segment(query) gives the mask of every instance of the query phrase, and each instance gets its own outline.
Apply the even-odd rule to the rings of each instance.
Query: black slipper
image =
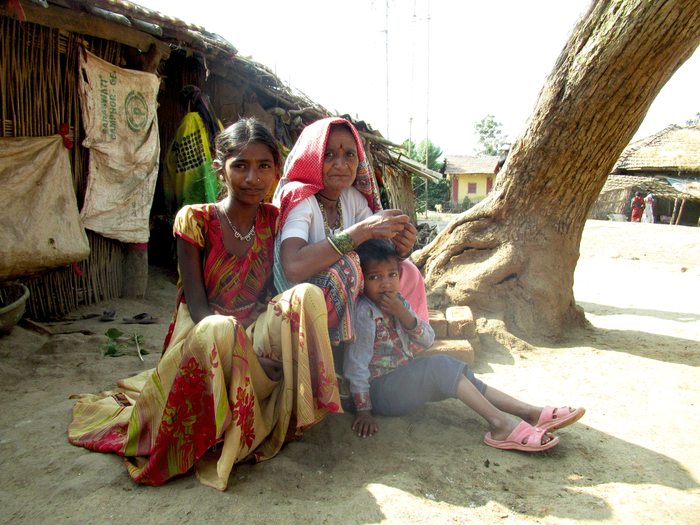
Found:
[[[101,317],[100,316],[100,321],[105,322],[113,321],[115,320],[116,312],[112,310],[108,310],[110,311],[104,311]]]
[[[157,318],[153,318],[150,314],[144,312],[135,316],[131,318],[123,318],[123,323],[128,324],[152,324],[157,322],[158,320]]]

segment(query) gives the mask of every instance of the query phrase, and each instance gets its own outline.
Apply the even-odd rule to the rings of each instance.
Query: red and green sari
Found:
[[[125,457],[129,474],[140,484],[159,485],[194,466],[201,483],[225,490],[233,464],[247,459],[264,460],[274,457],[286,441],[322,419],[329,412],[341,412],[328,331],[325,301],[320,289],[306,283],[273,298],[257,320],[246,331],[237,318],[248,317],[271,275],[271,255],[276,209],[262,204],[256,223],[256,240],[244,260],[226,254],[213,204],[183,208],[176,220],[176,234],[203,248],[205,284],[212,308],[221,314],[209,316],[196,325],[191,321],[182,293],[178,294],[177,312],[168,334],[168,343],[157,368],[118,382],[116,390],[98,395],[84,395],[75,405],[69,431],[69,442],[99,452],[114,452]],[[269,380],[258,361],[257,356],[271,357],[282,362],[284,375],[279,382]]]
[[[239,319],[249,318],[258,303],[265,300],[273,264],[274,230],[278,214],[277,208],[268,204],[262,204],[256,220],[256,234],[253,245],[244,259],[240,259],[227,252],[225,246],[216,206],[212,204],[186,206],[177,216],[174,226],[174,234],[192,244],[199,247],[202,253],[202,265],[204,273],[204,283],[210,307],[218,314],[234,316]],[[176,310],[164,343],[163,352],[168,348],[177,323],[181,306],[186,304],[182,282],[180,277],[176,299]],[[185,317],[189,318],[188,310]]]

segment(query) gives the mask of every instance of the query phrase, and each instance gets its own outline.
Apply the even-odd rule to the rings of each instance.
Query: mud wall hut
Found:
[[[162,173],[164,156],[187,109],[178,97],[184,85],[195,85],[208,94],[220,120],[227,126],[242,116],[254,116],[264,121],[287,147],[291,147],[305,125],[332,113],[281,81],[266,66],[240,56],[232,44],[205,29],[125,1],[103,0],[22,0],[0,4],[0,95],[0,115],[3,123],[0,138],[0,181],[5,189],[0,208],[5,235],[0,241],[0,284],[19,280],[29,287],[31,294],[27,307],[29,316],[40,319],[58,318],[82,304],[89,304],[123,295],[143,293],[126,269],[156,261],[171,257],[173,239],[164,212]],[[84,212],[90,181],[91,151],[84,143],[92,122],[86,121],[81,102],[81,57],[91,56],[121,71],[134,71],[156,79],[158,157],[150,165],[157,173],[147,205],[147,242],[128,242],[84,227],[79,212]],[[440,175],[410,163],[397,145],[389,142],[362,120],[356,122],[381,185],[385,188],[388,205],[402,209],[416,221],[410,174],[436,179]],[[110,100],[105,101],[104,131],[111,132]],[[12,163],[9,159],[12,148],[22,151],[24,161]],[[61,162],[38,164],[49,150]],[[139,125],[141,113],[134,111],[132,124]],[[30,166],[29,175],[19,170],[19,165]],[[132,97],[138,111],[140,99]]]
[[[603,219],[612,214],[625,215],[628,219],[631,215],[631,200],[638,190],[645,195],[651,193],[655,198],[654,208],[655,222],[693,226],[697,226],[700,215],[700,193],[692,188],[700,185],[700,126],[682,126],[671,125],[655,134],[630,144],[622,153],[589,215],[593,219]]]
[[[631,201],[637,192],[641,192],[645,196],[652,193],[654,199],[654,223],[681,224],[689,226],[696,226],[698,215],[700,211],[700,197],[679,190],[668,183],[666,179],[647,176],[619,175],[610,174],[596,202],[589,213],[589,219],[605,220],[611,216],[618,215],[624,215],[628,221],[631,216]]]

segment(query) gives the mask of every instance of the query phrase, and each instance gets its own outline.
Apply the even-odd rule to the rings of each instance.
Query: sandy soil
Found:
[[[585,230],[575,282],[575,299],[585,308],[592,327],[574,333],[558,347],[539,347],[529,353],[513,353],[486,344],[475,369],[485,382],[534,403],[584,405],[588,411],[582,421],[559,432],[561,443],[550,451],[535,455],[497,450],[483,445],[486,424],[456,400],[432,404],[405,418],[379,418],[380,433],[363,441],[350,432],[351,415],[330,416],[267,463],[237,465],[225,493],[204,486],[190,472],[158,488],[139,486],[129,478],[121,457],[90,452],[67,444],[66,431],[73,404],[68,395],[113,388],[115,380],[155,366],[173,306],[175,287],[166,275],[153,271],[146,302],[115,300],[75,312],[68,321],[47,326],[55,335],[42,335],[17,327],[0,341],[0,466],[0,522],[7,523],[129,523],[233,522],[238,523],[530,523],[697,524],[700,510],[700,402],[700,228],[590,221]],[[111,326],[139,331],[150,353],[142,364],[134,354],[117,358],[101,357],[97,349]],[[113,308],[119,319],[145,311],[161,319],[157,325],[105,324],[90,316]]]

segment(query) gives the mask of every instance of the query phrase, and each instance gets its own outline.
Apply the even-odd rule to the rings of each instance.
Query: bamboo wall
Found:
[[[601,193],[591,209],[588,216],[589,219],[602,220],[606,220],[609,214],[620,214],[630,216],[630,201],[632,192],[632,188],[622,188],[602,193]]]
[[[0,116],[2,124],[1,137],[35,137],[56,135],[62,122],[69,125],[69,136],[74,144],[71,154],[73,181],[79,207],[83,203],[87,181],[88,150],[81,145],[83,137],[78,89],[78,52],[81,45],[94,54],[114,64],[119,64],[122,58],[122,46],[118,43],[8,18],[0,16]],[[21,280],[31,291],[27,305],[28,316],[38,319],[59,318],[82,304],[93,304],[101,300],[118,297],[121,291],[122,244],[88,231],[91,253],[88,259],[71,266],[54,269]]]

